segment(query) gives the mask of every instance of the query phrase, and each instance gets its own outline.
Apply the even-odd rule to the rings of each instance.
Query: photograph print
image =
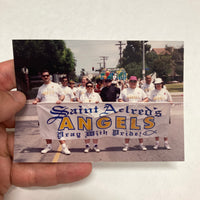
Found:
[[[16,116],[14,155],[14,162],[40,162],[44,163],[71,162],[123,162],[146,161],[184,161],[184,116],[183,112],[184,54],[184,41],[116,40],[13,40],[13,48],[17,90],[23,92],[27,98],[26,105]]]

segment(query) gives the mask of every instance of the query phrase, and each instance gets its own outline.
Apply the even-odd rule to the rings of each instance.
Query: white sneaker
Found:
[[[93,148],[95,151],[95,152],[99,153],[100,151],[100,150],[96,144]]]
[[[67,147],[66,147],[62,149],[62,152],[67,155],[70,155],[71,153]]]
[[[157,150],[159,146],[159,144],[155,144],[153,147],[154,150]]]
[[[142,144],[140,144],[140,146],[141,150],[146,151],[148,149]]]
[[[52,147],[47,145],[41,152],[42,154],[46,154],[48,152],[52,150]]]
[[[126,146],[122,149],[122,151],[127,152],[128,150],[128,145],[124,145]]]
[[[171,150],[171,148],[168,143],[165,143],[164,146],[167,150]]]
[[[84,149],[84,153],[88,153],[90,149],[90,146],[86,145],[86,148]]]

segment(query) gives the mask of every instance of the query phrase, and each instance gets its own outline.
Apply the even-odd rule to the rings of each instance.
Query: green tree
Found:
[[[22,67],[26,66],[29,70],[29,74],[32,75],[36,75],[41,71],[44,69],[48,69],[49,70],[51,74],[56,73],[63,73],[67,74],[71,77],[75,76],[75,70],[76,62],[74,58],[73,54],[70,49],[66,48],[64,41],[60,40],[14,40],[13,43],[14,52],[14,56],[16,71],[20,71]]]
[[[143,41],[127,41],[127,44],[124,50],[123,51],[123,56],[121,60],[122,65],[121,66],[125,69],[128,74],[128,78],[129,77],[132,75],[134,75],[138,77],[142,77],[143,59]],[[150,51],[151,47],[151,46],[145,43],[145,55]]]
[[[152,71],[156,72],[157,73],[157,77],[159,77],[163,78],[164,81],[167,81],[168,74],[172,71],[173,62],[171,58],[171,56],[167,55],[158,55],[158,57],[153,60],[151,67]]]

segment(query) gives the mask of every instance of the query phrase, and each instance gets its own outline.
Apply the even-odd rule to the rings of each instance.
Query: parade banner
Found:
[[[37,108],[41,136],[45,139],[64,139],[68,140],[75,139],[93,139],[105,137],[134,138],[143,138],[161,136],[167,136],[168,134],[170,111],[170,103],[142,103],[116,102],[112,103],[109,102],[105,103],[97,103],[99,104],[91,103],[64,103],[60,104],[48,103],[38,103]]]

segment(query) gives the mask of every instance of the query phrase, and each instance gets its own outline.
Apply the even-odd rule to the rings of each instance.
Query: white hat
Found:
[[[156,78],[154,82],[154,84],[159,84],[163,83],[163,80],[160,78]]]

